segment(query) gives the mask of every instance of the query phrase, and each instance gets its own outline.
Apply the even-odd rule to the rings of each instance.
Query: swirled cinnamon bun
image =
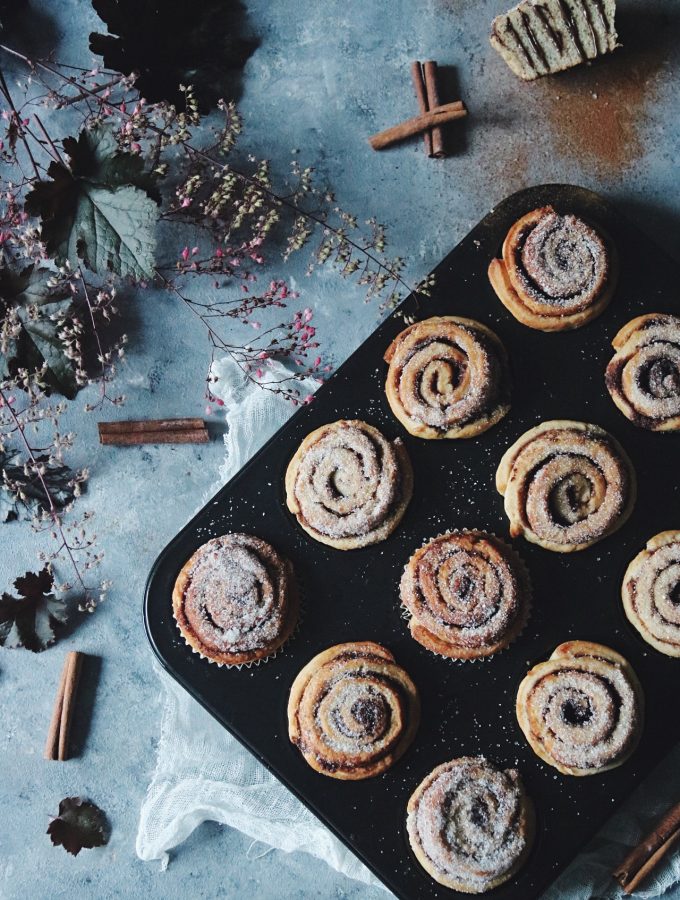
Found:
[[[341,420],[316,429],[304,439],[288,466],[285,482],[288,507],[304,530],[316,540],[338,549],[347,550],[374,544],[387,538],[400,522],[412,495],[414,474],[402,440],[389,441],[375,428],[359,420]]]
[[[384,357],[389,366],[386,384],[386,394],[393,413],[411,434],[426,439],[472,437],[488,429],[500,420],[509,410],[509,375],[506,353],[499,339],[490,329],[474,320],[451,316],[431,318],[412,325],[400,333],[390,345]]]
[[[533,667],[521,682],[517,697],[516,710],[519,724],[534,752],[547,763],[565,774],[580,776],[596,774],[617,767],[627,760],[637,746],[643,725],[643,694],[635,673],[624,657],[607,647],[594,643],[582,641],[570,641],[557,647],[549,660]]]
[[[596,229],[575,215],[560,215],[551,206],[529,212],[513,225],[505,239],[502,250],[502,259],[493,259],[489,267],[489,279],[500,300],[516,319],[529,327],[544,331],[558,331],[580,327],[598,316],[610,302],[617,281],[618,267],[614,245],[601,229]]]
[[[647,542],[646,548],[639,553],[628,566],[622,586],[622,599],[627,618],[649,644],[666,655],[680,658],[680,531],[667,531],[656,535]]]
[[[308,764],[319,773],[341,780],[359,780],[377,775],[391,767],[411,743],[418,725],[420,705],[415,685],[387,649],[373,642],[356,642],[334,646],[314,657],[299,673],[292,686],[288,706],[289,738],[300,750]]]
[[[449,533],[433,539],[414,553],[404,570],[400,586],[401,601],[410,614],[409,627],[414,638],[429,650],[444,656],[461,659],[469,659],[490,655],[508,646],[523,628],[528,615],[529,593],[528,576],[514,551],[493,535],[475,531]]]
[[[635,318],[619,331],[612,342],[616,353],[607,366],[605,378],[607,388],[616,405],[630,421],[641,427],[657,431],[676,431],[680,429],[680,317],[667,314],[653,313]]]
[[[497,490],[504,496],[505,509],[510,521],[510,534],[514,537],[522,535],[528,540],[554,552],[570,552],[585,549],[617,530],[630,515],[636,497],[636,481],[632,465],[620,444],[603,429],[595,425],[572,421],[555,420],[542,423],[526,432],[504,453],[496,475]]]
[[[175,582],[172,598],[174,617],[187,644],[203,657],[220,665],[238,665],[263,659],[275,653],[290,636],[297,622],[299,598],[291,564],[265,541],[247,534],[233,533],[212,539],[197,550],[182,568]]]
[[[482,757],[462,757],[438,766],[423,780],[409,800],[407,808],[407,828],[410,844],[420,864],[439,883],[454,890],[469,893],[483,893],[509,880],[521,867],[532,846],[535,830],[533,805],[525,792],[519,773],[515,769],[500,770]]]

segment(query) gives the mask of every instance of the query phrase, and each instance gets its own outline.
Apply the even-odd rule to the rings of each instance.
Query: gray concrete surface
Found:
[[[672,0],[620,0],[624,48],[605,64],[529,86],[518,83],[487,44],[490,19],[507,5],[499,0],[425,0],[422,4],[405,0],[247,0],[250,25],[262,42],[246,67],[241,105],[245,124],[244,148],[272,160],[274,172],[285,173],[293,148],[330,183],[342,205],[364,218],[373,215],[389,226],[393,251],[410,259],[409,275],[414,281],[426,273],[498,199],[523,186],[546,181],[570,181],[606,192],[672,252],[680,251],[679,126],[676,101],[680,6]],[[71,460],[92,470],[84,508],[94,510],[99,546],[106,552],[102,573],[114,583],[107,602],[44,655],[0,651],[0,896],[4,898],[93,897],[284,898],[385,896],[351,883],[310,858],[272,852],[257,860],[245,857],[249,841],[231,830],[205,824],[175,852],[167,872],[138,860],[133,852],[138,809],[153,767],[160,709],[141,617],[142,585],[157,553],[187,519],[214,478],[223,453],[219,438],[203,447],[100,448],[94,418],[82,412],[87,391],[72,406],[65,423],[80,436]],[[200,324],[163,292],[149,291],[124,301],[131,346],[118,384],[128,397],[124,416],[201,415],[208,345]],[[457,132],[455,156],[442,161],[427,160],[418,141],[378,155],[368,149],[366,136],[414,111],[408,64],[415,56],[453,67],[471,115]],[[93,713],[82,756],[65,764],[44,763],[41,753],[63,653],[73,646],[102,658]],[[341,361],[376,325],[378,310],[363,303],[361,292],[327,270],[305,281],[303,258],[271,268],[293,280],[316,311],[319,334],[333,362]],[[108,847],[72,858],[51,846],[44,832],[61,796],[88,794],[107,811],[113,828]],[[87,36],[97,19],[85,0],[52,0],[41,7],[54,28],[57,57],[71,63],[89,59]],[[36,540],[25,525],[1,526],[0,590],[18,571],[35,564]]]

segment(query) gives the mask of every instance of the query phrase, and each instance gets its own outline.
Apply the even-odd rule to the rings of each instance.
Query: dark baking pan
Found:
[[[649,433],[633,426],[617,410],[604,388],[603,371],[612,352],[610,340],[627,320],[646,311],[680,312],[676,263],[602,197],[571,185],[543,185],[520,192],[500,203],[437,267],[433,298],[417,302],[410,296],[401,309],[420,318],[453,313],[477,319],[495,329],[509,352],[514,384],[512,412],[497,426],[471,441],[424,441],[409,436],[391,414],[384,395],[384,350],[404,325],[398,313],[389,317],[318,392],[314,403],[300,410],[164,549],[149,575],[144,614],[149,638],[161,663],[193,696],[283,782],[401,898],[445,898],[454,893],[436,884],[418,865],[409,848],[404,826],[406,802],[415,786],[436,764],[462,755],[483,754],[503,766],[518,766],[538,809],[538,839],[529,860],[516,877],[492,893],[499,900],[529,900],[540,894],[680,737],[680,717],[670,713],[668,702],[680,689],[680,661],[665,657],[645,644],[624,618],[618,593],[626,565],[654,533],[680,526],[680,436]],[[639,478],[638,500],[632,517],[619,532],[584,552],[562,556],[517,539],[514,544],[530,568],[534,599],[531,620],[522,635],[508,650],[481,662],[453,662],[432,655],[410,638],[398,604],[398,580],[409,555],[425,540],[451,528],[478,528],[507,536],[508,525],[493,477],[504,449],[521,433],[543,419],[577,419],[599,424],[616,436],[631,456]],[[378,777],[360,782],[340,782],[313,772],[287,738],[286,700],[294,676],[315,653],[340,642],[370,639],[386,644],[414,679],[422,695],[422,723],[412,747],[393,769]],[[261,666],[242,670],[219,668],[193,654],[182,641],[171,614],[171,591],[180,567],[200,544],[227,531],[247,531],[268,540],[291,559],[304,587],[305,611],[301,629],[280,654]],[[644,737],[631,760],[611,772],[584,778],[564,777],[535,757],[517,726],[513,705],[518,684],[529,665],[548,657],[557,644],[569,639],[595,640],[611,646],[630,659],[645,689],[647,709]],[[388,437],[403,436],[415,470],[415,495],[401,524],[386,542],[361,550],[340,553],[309,538],[285,508],[283,486],[285,467],[303,437],[314,428],[340,418],[360,418],[380,428]],[[548,203],[604,226],[618,245],[621,261],[620,283],[611,305],[600,318],[577,331],[555,334],[535,332],[516,322],[496,298],[487,280],[487,268],[512,223],[525,212]]]

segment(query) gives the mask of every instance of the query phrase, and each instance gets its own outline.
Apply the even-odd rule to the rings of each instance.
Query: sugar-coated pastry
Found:
[[[287,505],[305,531],[316,540],[340,550],[356,549],[385,540],[398,525],[410,501],[413,489],[413,474],[411,464],[402,441],[398,438],[390,441],[371,425],[358,420],[341,420],[316,429],[304,439],[288,466],[285,480]]]
[[[488,273],[492,286],[501,301],[516,319],[531,328],[547,332],[578,328],[602,313],[612,298],[618,275],[617,255],[612,241],[605,233],[572,214],[561,215],[548,206],[528,213],[515,223],[506,236],[502,250],[502,258],[492,260]]]
[[[527,620],[529,605],[529,583],[525,568],[513,550],[493,535],[478,531],[456,531],[435,538],[417,550],[406,565],[400,584],[401,601],[410,614],[409,627],[414,638],[429,650],[440,655],[460,659],[470,659],[490,655],[508,646],[520,632]]]
[[[528,540],[554,552],[569,552],[583,550],[614,532],[626,521],[632,510],[636,495],[636,480],[632,465],[620,444],[602,428],[591,424],[566,420],[555,420],[542,423],[526,432],[505,452],[496,474],[497,489],[504,497],[505,510],[510,521],[510,534],[514,537],[522,535]]]
[[[640,427],[655,431],[680,431],[680,317],[668,314],[650,313],[633,319],[618,332],[612,342],[616,353],[607,366],[605,377],[606,386],[615,404],[629,420]]]
[[[423,780],[409,800],[407,810],[407,830],[410,844],[420,864],[437,882],[451,889],[467,893],[483,893],[506,882],[521,868],[532,846],[535,830],[535,821],[533,805],[525,792],[519,773],[513,769],[501,770],[482,757],[462,757],[438,766]]]
[[[534,752],[547,763],[565,774],[579,776],[597,774],[619,766],[630,757],[638,743],[643,725],[643,693],[635,673],[624,657],[604,645],[583,641],[569,641],[558,646],[549,659],[533,667],[521,682],[517,697],[516,710],[519,724]]]
[[[639,553],[628,566],[622,586],[622,599],[627,618],[649,644],[668,656],[680,657],[680,530],[669,530],[656,535],[647,542],[646,548]]]
[[[389,768],[401,757],[413,739],[418,726],[420,706],[415,685],[386,648],[373,642],[354,642],[334,646],[315,656],[299,673],[292,686],[288,706],[289,738],[300,750],[308,764],[319,773],[341,780],[360,780],[377,775]]]
[[[427,319],[409,326],[394,339],[384,356],[389,368],[386,383],[386,394],[393,413],[411,434],[426,439],[472,437],[485,431],[498,422],[510,409],[510,383],[506,352],[500,340],[489,328],[474,320],[452,316],[444,316]]]
[[[268,543],[252,535],[233,533],[215,538],[198,548],[179,572],[172,595],[173,613],[181,633],[187,644],[204,658],[221,665],[237,665],[261,660],[275,653],[289,637],[297,622],[299,603],[298,591],[291,565]]]

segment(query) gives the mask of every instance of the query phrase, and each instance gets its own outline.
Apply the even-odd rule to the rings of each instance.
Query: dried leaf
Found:
[[[42,483],[38,477],[31,474],[27,475],[18,453],[13,454],[0,450],[0,471],[2,478],[0,482],[0,523],[18,519],[31,519],[42,510],[49,510],[50,504]],[[49,456],[41,455],[35,459],[46,468],[43,477],[55,506],[60,510],[74,499],[74,473],[68,466],[50,461]],[[18,496],[19,489],[24,496]]]
[[[71,311],[71,300],[67,289],[51,287],[48,281],[55,276],[50,269],[30,266],[18,273],[5,266],[0,266],[0,311],[3,316],[15,314],[21,325],[21,329],[17,337],[10,341],[4,354],[0,350],[0,375],[13,376],[20,367],[32,371],[39,370],[45,362],[48,368],[45,379],[48,385],[71,399],[78,391],[72,364],[64,352],[63,344],[59,337],[60,323]]]
[[[102,275],[108,272],[140,278],[152,276],[154,267],[155,227],[158,217],[156,204],[157,194],[150,176],[144,171],[143,162],[134,155],[120,152],[109,130],[101,126],[91,130],[81,130],[78,139],[68,137],[62,142],[70,162],[70,168],[53,161],[47,171],[50,180],[37,183],[27,196],[25,205],[28,213],[41,219],[43,239],[49,252],[60,262],[68,260],[75,265],[80,258],[92,270]]]
[[[207,111],[220,99],[235,99],[234,72],[241,70],[257,46],[257,42],[243,37],[243,8],[239,0],[193,0],[190,9],[184,0],[166,0],[162,3],[136,0],[93,0],[92,4],[99,17],[106,23],[109,34],[91,33],[90,50],[103,57],[106,67],[125,74],[138,73],[136,85],[146,99],[153,102],[166,100],[182,108],[183,98],[178,85],[191,85],[202,110]]]
[[[34,652],[41,652],[55,641],[54,628],[67,620],[67,606],[65,602],[56,598],[52,592],[53,576],[46,566],[40,573],[28,572],[22,577],[16,579],[14,585],[19,597],[4,593],[0,596],[0,645],[11,649],[23,647]]]
[[[83,849],[89,849],[105,845],[108,841],[109,829],[107,818],[101,809],[92,802],[79,797],[67,797],[60,802],[58,816],[53,819],[48,827],[47,832],[54,846],[63,846],[67,852],[75,856]]]

